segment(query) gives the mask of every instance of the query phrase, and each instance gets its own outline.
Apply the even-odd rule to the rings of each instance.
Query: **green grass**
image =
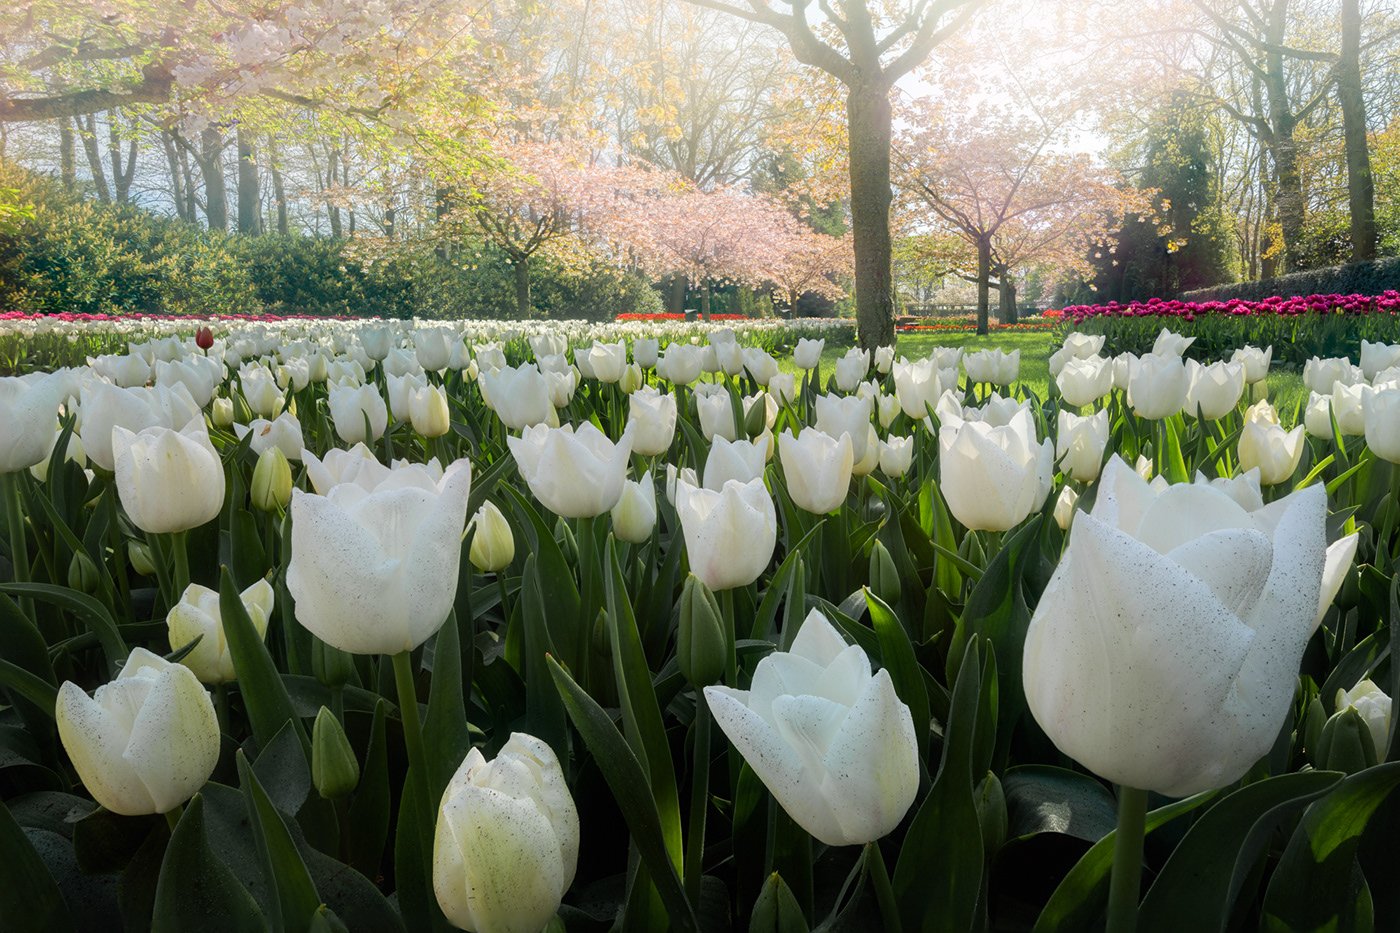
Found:
[[[961,347],[968,351],[990,348],[997,348],[1008,351],[1020,349],[1021,380],[1025,387],[1044,398],[1049,380],[1048,359],[1061,344],[1061,336],[1055,331],[1008,331],[983,336],[959,332],[906,334],[898,337],[896,346],[898,354],[913,359],[927,356],[936,346]],[[1308,393],[1298,372],[1274,369],[1266,383],[1269,397],[1285,421],[1290,424],[1300,421]],[[835,361],[846,352],[847,346],[834,346],[829,342],[823,354],[822,371],[826,375],[834,370]],[[784,368],[793,369],[789,358],[782,361]]]

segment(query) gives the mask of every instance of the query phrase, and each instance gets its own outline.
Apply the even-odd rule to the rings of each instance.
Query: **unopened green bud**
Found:
[[[1353,707],[1348,707],[1331,717],[1323,727],[1314,763],[1320,769],[1353,774],[1377,765],[1377,753],[1370,729],[1358,711]]]
[[[99,585],[99,572],[97,566],[85,551],[79,550],[74,553],[69,565],[67,575],[68,587],[86,593],[93,593]]]
[[[619,382],[619,386],[622,392],[630,394],[640,389],[643,381],[643,376],[641,368],[638,364],[633,363],[625,368]]]
[[[881,541],[876,540],[872,549],[869,564],[870,589],[883,602],[892,607],[898,603],[901,595],[901,582],[891,554]]]
[[[996,852],[1006,839],[1009,823],[1008,809],[1001,783],[994,773],[989,771],[975,789],[975,802],[983,843],[984,852],[990,855]]]
[[[1305,712],[1301,725],[1301,735],[1303,747],[1310,758],[1315,758],[1321,738],[1322,732],[1328,718],[1319,697],[1314,696],[1309,703]]]
[[[333,800],[348,796],[358,784],[360,772],[358,763],[340,722],[324,705],[319,711],[314,723],[312,741],[312,776],[314,785],[322,797]]]
[[[761,436],[767,428],[767,400],[761,391],[747,407],[744,420],[744,431],[750,440]]]
[[[292,478],[289,462],[280,448],[274,446],[268,448],[260,455],[252,477],[251,495],[254,506],[260,510],[269,512],[284,510],[290,501],[292,489]]]
[[[791,889],[777,872],[773,872],[765,883],[754,905],[749,926],[750,933],[805,933],[809,928],[803,915],[802,909]]]
[[[128,544],[128,558],[134,570],[142,576],[152,576],[155,572],[155,564],[149,547],[145,544],[132,539]]]
[[[723,674],[728,651],[720,609],[714,595],[704,583],[692,574],[686,579],[681,597],[677,652],[679,668],[688,682],[697,688],[718,682]]]
[[[958,549],[959,555],[975,566],[982,567],[986,565],[987,559],[979,535],[973,532],[969,532],[964,537]]]

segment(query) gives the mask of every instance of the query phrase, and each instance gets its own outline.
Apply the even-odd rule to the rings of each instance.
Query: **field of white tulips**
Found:
[[[1392,620],[1400,620],[1400,347],[1362,343],[1357,358],[1308,361],[1306,404],[1270,405],[1271,350],[1241,346],[1228,360],[1195,360],[1187,335],[1165,331],[1142,357],[1102,358],[1103,336],[1058,335],[1048,391],[1021,381],[1018,354],[941,348],[911,361],[891,347],[826,356],[852,336],[842,323],[535,325],[316,320],[107,323],[28,318],[1,322],[0,424],[0,924],[1,930],[574,931],[1142,931],[1400,929],[1393,843],[1400,834]]]

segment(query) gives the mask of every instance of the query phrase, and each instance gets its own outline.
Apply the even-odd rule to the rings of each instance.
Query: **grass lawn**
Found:
[[[1020,349],[1021,378],[1028,388],[1044,397],[1049,380],[1048,359],[1061,343],[1055,331],[1007,331],[983,336],[972,333],[921,333],[899,335],[896,346],[899,354],[911,359],[927,356],[935,346],[964,347],[968,352],[991,347],[1007,350]],[[1287,424],[1301,421],[1301,409],[1308,395],[1298,372],[1276,370],[1271,373],[1267,384],[1269,397]],[[836,360],[846,352],[846,347],[828,345],[823,355],[822,370],[824,374],[833,371]],[[791,359],[782,361],[785,367],[791,368]]]

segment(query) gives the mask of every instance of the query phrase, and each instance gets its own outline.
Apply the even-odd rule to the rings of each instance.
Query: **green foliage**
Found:
[[[1400,258],[1393,257],[1367,262],[1313,269],[1265,280],[1199,289],[1182,293],[1181,300],[1198,301],[1241,299],[1246,300],[1259,300],[1275,295],[1285,297],[1316,294],[1353,294],[1376,295],[1388,290],[1400,289]]]
[[[393,242],[287,235],[245,236],[215,232],[135,207],[84,200],[52,181],[0,161],[0,309],[47,313],[203,315],[237,313],[501,319],[516,317],[514,273],[505,255],[490,244],[468,241],[445,246],[428,236]],[[656,313],[662,310],[660,297],[647,280],[596,257],[568,263],[537,255],[531,265],[534,315],[607,321],[620,313]]]

